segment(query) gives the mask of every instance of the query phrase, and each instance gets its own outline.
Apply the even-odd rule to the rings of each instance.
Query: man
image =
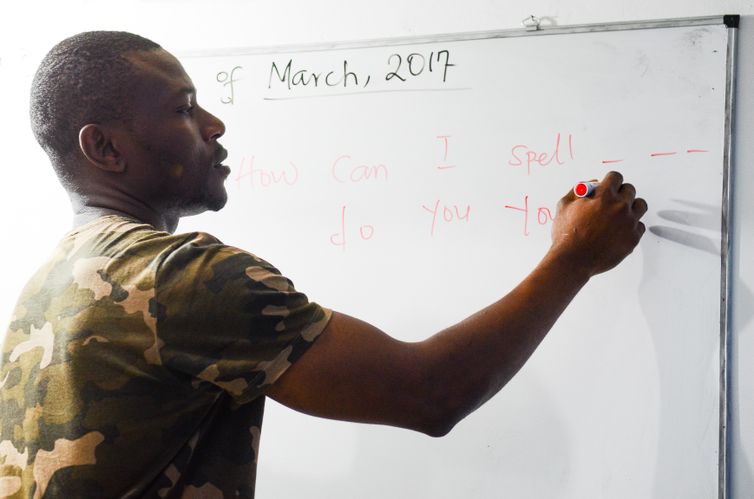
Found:
[[[617,172],[606,175],[592,198],[578,199],[570,192],[560,202],[551,248],[537,267],[507,297],[420,343],[402,343],[360,320],[312,304],[268,263],[247,252],[226,246],[206,233],[173,234],[181,217],[225,206],[226,153],[218,142],[225,130],[222,122],[197,105],[194,85],[177,60],[153,42],[128,33],[92,32],[73,36],[54,47],[41,64],[33,84],[31,104],[32,129],[71,198],[75,226],[23,291],[6,336],[0,372],[0,493],[13,497],[252,497],[264,401],[267,396],[299,411],[328,418],[392,425],[440,437],[500,390],[528,359],[562,311],[590,277],[613,267],[632,251],[645,231],[640,219],[648,208]]]

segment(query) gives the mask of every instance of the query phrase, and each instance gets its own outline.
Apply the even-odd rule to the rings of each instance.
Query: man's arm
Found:
[[[635,189],[629,184],[622,184],[622,175],[611,172],[600,184],[593,198],[577,199],[571,192],[561,200],[554,225],[552,246],[537,267],[514,289],[503,298],[466,319],[421,342],[405,343],[392,338],[373,326],[343,314],[335,313],[326,329],[308,352],[269,389],[268,395],[282,404],[309,414],[341,420],[384,424],[413,429],[434,436],[444,435],[458,422],[498,392],[519,370],[535,350],[567,305],[592,276],[611,269],[633,250],[644,232],[644,226],[639,220],[648,208],[643,199],[635,199]]]

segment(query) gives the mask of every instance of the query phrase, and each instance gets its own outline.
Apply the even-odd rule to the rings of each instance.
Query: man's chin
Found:
[[[181,216],[191,216],[198,215],[207,211],[217,212],[224,208],[228,200],[227,194],[223,192],[223,195],[215,196],[183,207],[181,211]]]
[[[223,194],[225,195],[219,197],[215,199],[210,200],[207,204],[207,210],[217,212],[224,208],[227,203],[228,199],[227,194]]]
[[[223,204],[220,204],[208,207],[208,211],[218,212],[219,211],[223,209],[226,203],[221,203]]]

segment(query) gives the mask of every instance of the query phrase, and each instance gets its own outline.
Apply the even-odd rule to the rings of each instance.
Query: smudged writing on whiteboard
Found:
[[[375,164],[371,165],[363,164],[359,164],[353,161],[351,155],[340,155],[333,163],[331,169],[332,178],[339,182],[343,183],[350,182],[355,183],[373,180],[388,180],[389,171],[387,166],[383,164]]]
[[[235,101],[235,82],[239,81],[235,74],[239,70],[244,69],[240,66],[236,66],[228,72],[222,70],[216,74],[216,80],[224,87],[228,88],[229,95],[221,98],[221,103],[233,105]]]
[[[464,208],[457,205],[441,205],[439,200],[437,200],[432,208],[422,205],[423,209],[432,215],[432,220],[431,224],[430,235],[434,236],[435,231],[438,221],[448,224],[456,222],[470,222],[471,206],[467,204]],[[439,219],[437,215],[441,215]]]
[[[347,246],[347,241],[350,240],[350,235],[356,233],[359,240],[368,241],[373,238],[375,232],[375,228],[373,225],[365,224],[360,225],[357,231],[351,232],[352,226],[348,225],[346,221],[346,207],[344,204],[341,208],[340,227],[340,231],[336,233],[331,234],[329,240],[332,245],[340,247],[345,253]]]
[[[299,169],[293,161],[289,161],[288,164],[275,168],[262,168],[255,166],[256,159],[253,155],[248,161],[248,170],[247,167],[247,158],[242,156],[237,173],[234,178],[238,190],[240,190],[245,184],[252,188],[267,188],[278,185],[283,186],[294,186],[299,180]]]
[[[450,135],[438,135],[436,138],[439,140],[443,141],[444,149],[443,159],[443,163],[437,166],[437,169],[441,170],[445,170],[454,168],[457,166],[454,164],[448,164],[448,151],[449,141]]]
[[[523,223],[523,235],[528,237],[530,233],[528,229],[529,225],[530,208],[529,207],[529,196],[525,194],[523,207],[519,207],[511,205],[505,205],[505,208],[521,212],[524,216]],[[555,218],[551,209],[544,206],[540,206],[536,210],[537,223],[542,226],[546,225],[554,220]]]
[[[567,138],[568,157],[563,156],[565,152],[561,153],[562,143],[561,133],[556,133],[555,142],[552,152],[540,152],[524,144],[515,145],[511,150],[512,159],[507,163],[511,166],[516,167],[526,164],[527,168],[527,175],[531,175],[531,171],[532,165],[549,166],[554,160],[557,165],[564,165],[567,159],[574,160],[573,134],[568,133]]]

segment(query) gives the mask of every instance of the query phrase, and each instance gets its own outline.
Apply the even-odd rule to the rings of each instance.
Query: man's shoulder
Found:
[[[56,257],[68,260],[87,259],[95,258],[108,260],[111,265],[142,265],[152,267],[154,271],[164,263],[186,264],[186,259],[198,259],[206,263],[210,260],[216,262],[233,258],[243,258],[267,266],[266,262],[247,251],[225,244],[217,237],[207,232],[201,231],[171,233],[159,230],[150,225],[120,216],[108,215],[91,222],[68,234],[59,245]]]
[[[125,256],[138,252],[180,248],[185,245],[189,245],[194,248],[223,247],[223,243],[216,237],[206,232],[199,231],[175,234],[159,230],[148,224],[131,219],[115,215],[108,215],[97,219],[69,233],[63,240],[61,246],[68,247],[75,253],[79,250],[86,249],[84,254],[91,253],[125,253]]]
[[[258,276],[273,279],[278,270],[248,252],[222,243],[217,237],[205,232],[192,232],[176,234],[160,231],[149,225],[121,217],[107,216],[84,225],[65,235],[48,259],[29,280],[20,295],[10,327],[19,327],[20,319],[25,318],[34,310],[46,316],[77,316],[85,309],[90,313],[101,313],[110,318],[130,316],[136,312],[142,312],[147,323],[151,321],[159,310],[152,310],[159,295],[166,299],[182,300],[184,296],[217,291],[243,279]],[[288,287],[287,281],[277,285]],[[56,308],[66,309],[64,314]]]

